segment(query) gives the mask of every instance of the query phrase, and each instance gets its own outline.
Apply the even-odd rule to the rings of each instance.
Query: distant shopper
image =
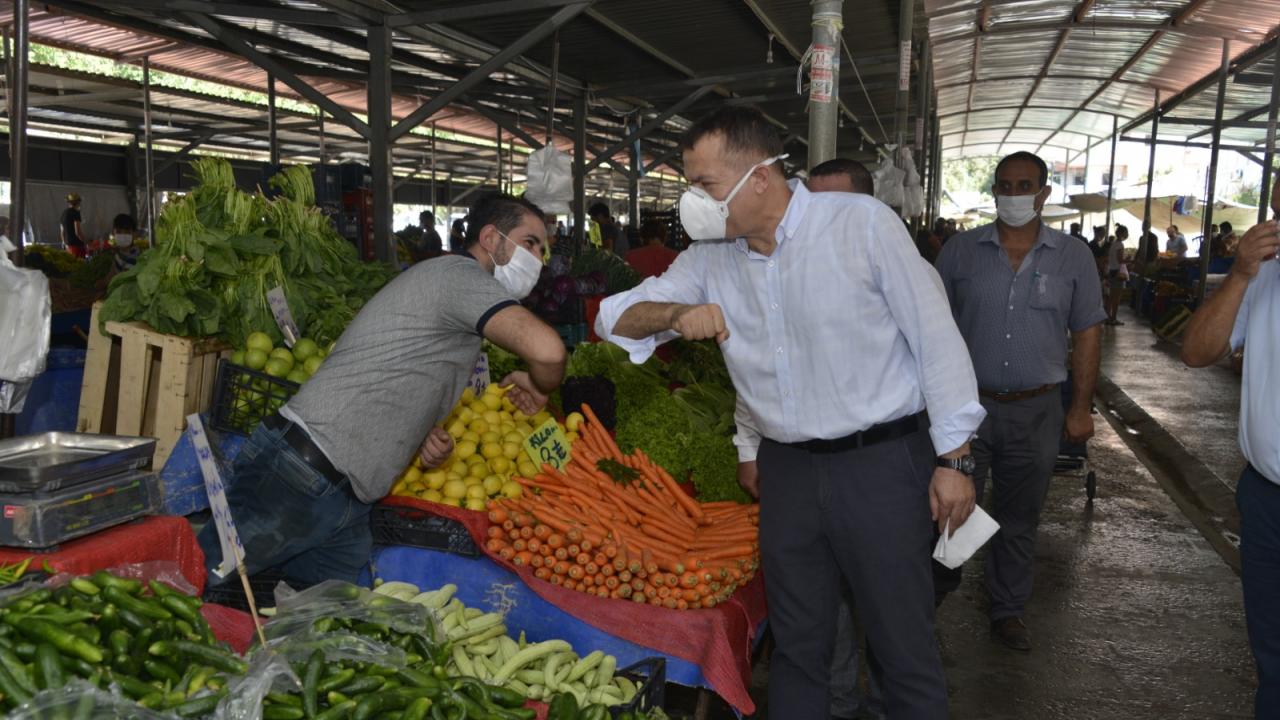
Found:
[[[82,258],[86,257],[87,251],[87,240],[82,227],[81,198],[77,193],[69,193],[66,198],[68,207],[63,211],[60,218],[61,240],[65,249],[77,257]]]
[[[1244,357],[1239,423],[1240,449],[1248,462],[1237,485],[1237,502],[1240,514],[1240,559],[1247,630],[1258,673],[1258,687],[1255,697],[1255,716],[1258,720],[1280,718],[1280,423],[1280,376],[1275,372],[1280,351],[1280,263],[1275,260],[1280,243],[1280,184],[1275,184],[1270,197],[1273,220],[1253,226],[1240,241],[1237,256],[1225,281],[1190,319],[1181,350],[1182,360],[1191,367],[1206,367],[1243,347]]]
[[[1222,257],[1235,257],[1239,243],[1239,239],[1234,232],[1233,227],[1229,222],[1224,221],[1220,225],[1220,230],[1219,241],[1222,251]]]
[[[141,251],[137,244],[137,222],[130,214],[121,213],[113,219],[110,243],[111,249],[114,255],[114,269],[119,273],[134,267]]]
[[[448,250],[453,253],[462,253],[465,246],[465,224],[463,220],[459,219],[452,222],[449,238],[449,245]]]
[[[985,575],[992,635],[1011,650],[1029,651],[1032,643],[1023,616],[1032,591],[1034,551],[1037,529],[1062,436],[1075,443],[1085,442],[1094,432],[1090,410],[1100,357],[1100,323],[1105,319],[1097,273],[1087,248],[1045,224],[1040,214],[1051,190],[1046,163],[1034,154],[1019,151],[1000,160],[995,172],[996,222],[956,236],[944,248],[936,264],[973,362],[986,415],[972,446],[977,468],[974,476],[980,501],[989,472],[994,496],[986,508],[1002,528],[987,547]],[[1064,415],[1060,386],[1068,377],[1068,339],[1072,345],[1070,364],[1073,388],[1070,407]],[[953,572],[951,588],[938,582],[948,576],[943,568],[934,573],[939,591],[957,587],[958,576]]]
[[[1107,250],[1106,276],[1107,280],[1107,317],[1106,324],[1110,326],[1117,326],[1125,324],[1117,316],[1121,298],[1129,278],[1127,266],[1125,262],[1125,243],[1129,235],[1127,227],[1121,224],[1115,224],[1116,233]]]
[[[663,274],[680,253],[666,246],[668,234],[666,226],[656,220],[644,221],[640,229],[640,240],[644,245],[627,253],[626,262],[643,277],[656,277]]]
[[[807,186],[811,192],[821,192],[834,191],[870,195],[874,195],[874,180],[872,175],[861,162],[845,158],[836,158],[821,163],[810,170]]]
[[[1087,244],[1094,258],[1100,260],[1105,258],[1107,253],[1107,228],[1104,226],[1095,226],[1093,229],[1093,238]]]
[[[8,237],[9,221],[9,217],[0,216],[0,257],[7,259],[12,263],[15,259],[17,247]]]
[[[1069,235],[1082,241],[1087,244],[1088,240],[1082,235],[1082,223],[1074,222],[1069,225]]]
[[[612,216],[607,204],[601,202],[591,206],[588,211],[589,218],[594,223],[593,234],[598,233],[599,243],[592,242],[601,248],[615,253],[624,258],[628,248],[626,240],[618,224]]]
[[[1186,258],[1188,250],[1188,244],[1186,238],[1176,225],[1171,225],[1167,230],[1167,237],[1166,252],[1172,255],[1178,260],[1182,260]]]

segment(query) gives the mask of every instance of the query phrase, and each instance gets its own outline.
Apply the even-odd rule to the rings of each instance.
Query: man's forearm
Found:
[[[1100,325],[1095,325],[1078,333],[1073,333],[1072,372],[1073,393],[1071,409],[1077,412],[1088,412],[1091,407],[1100,366]]]
[[[1185,364],[1192,367],[1203,367],[1211,364],[1222,358],[1227,353],[1235,320],[1248,287],[1249,279],[1231,273],[1226,280],[1191,318],[1184,336],[1181,357]]]
[[[671,329],[673,313],[679,305],[673,303],[639,302],[625,310],[613,328],[614,335],[637,340]]]
[[[939,456],[946,459],[957,459],[970,454],[970,443],[967,442],[950,452],[943,453]]]
[[[539,392],[549,395],[559,387],[563,379],[565,364],[562,360],[558,363],[529,363],[529,377]]]

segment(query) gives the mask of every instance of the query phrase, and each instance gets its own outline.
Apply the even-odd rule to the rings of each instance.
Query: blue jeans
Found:
[[[1257,670],[1259,685],[1255,698],[1255,718],[1280,718],[1280,486],[1263,477],[1251,465],[1246,467],[1238,483],[1237,502],[1241,518],[1241,543],[1242,583],[1248,635]]]
[[[369,523],[370,506],[356,499],[347,481],[337,485],[307,463],[283,440],[285,428],[273,430],[261,425],[252,434],[234,461],[230,477],[225,484],[229,507],[245,551],[247,569],[250,575],[277,566],[289,580],[308,586],[331,578],[354,583],[361,569],[368,563],[373,543]],[[220,565],[222,554],[215,525],[211,521],[197,536],[210,571]],[[211,584],[222,582],[211,572],[209,578]]]

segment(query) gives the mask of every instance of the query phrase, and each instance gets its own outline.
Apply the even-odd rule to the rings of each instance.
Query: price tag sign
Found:
[[[525,439],[524,446],[525,453],[539,469],[544,464],[550,465],[558,470],[568,464],[571,458],[570,444],[563,430],[553,417],[545,422],[537,428]]]
[[[293,318],[282,287],[278,286],[268,291],[266,297],[270,308],[286,344],[291,348],[302,336]]]
[[[810,102],[829,104],[832,100],[834,91],[834,79],[837,56],[835,46],[815,44],[812,49],[810,68]]]
[[[191,439],[204,480],[212,514],[220,541],[222,556],[221,564],[213,571],[224,579],[235,573],[237,566],[243,562],[244,550],[229,509],[224,486],[209,443],[208,438],[199,415],[193,414],[187,417],[188,426],[187,431]]]
[[[490,383],[490,377],[489,364],[487,353],[482,352],[469,378],[468,385],[473,391],[478,396],[482,395]]]

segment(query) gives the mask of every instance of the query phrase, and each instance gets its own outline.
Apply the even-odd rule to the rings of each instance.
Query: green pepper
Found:
[[[355,677],[356,671],[350,668],[346,668],[333,673],[321,679],[317,685],[317,693],[326,694],[331,691],[336,689],[349,682]]]
[[[38,690],[30,673],[25,664],[18,656],[11,646],[0,647],[0,667],[4,668],[18,685],[29,694],[33,694]]]
[[[183,640],[164,640],[153,643],[148,649],[149,655],[171,659],[179,658],[211,666],[218,670],[232,674],[243,674],[247,669],[247,664],[235,656],[212,647]]]
[[[143,668],[152,678],[173,684],[180,683],[181,677],[177,671],[168,664],[158,660],[148,658],[142,661]]]
[[[599,704],[591,704],[579,714],[580,720],[609,720],[610,716],[606,706]]]
[[[0,666],[0,693],[3,697],[4,703],[10,707],[14,707],[30,700],[33,695],[19,685],[10,673],[4,667]]]
[[[137,595],[142,590],[142,584],[140,580],[128,578],[121,578],[104,571],[98,571],[91,578],[92,582],[101,589],[114,588],[119,591],[132,595]]]
[[[263,709],[263,720],[301,720],[306,716],[302,708],[289,705],[266,705]]]
[[[554,698],[549,706],[547,720],[580,720],[579,708],[575,697],[569,693],[561,693]]]
[[[108,586],[103,592],[105,599],[123,610],[128,610],[140,616],[154,620],[166,620],[172,618],[173,614],[156,602],[135,597],[114,586]]]
[[[174,710],[178,716],[186,718],[198,718],[212,713],[226,693],[222,692],[207,695],[189,700],[177,706]]]
[[[65,676],[59,652],[52,644],[43,643],[38,646],[34,666],[34,674],[37,687],[44,690],[62,687],[65,683]]]
[[[326,662],[323,650],[317,649],[312,654],[308,660],[302,675],[303,683],[303,707],[307,718],[315,718],[318,712],[318,685]]]
[[[62,652],[82,659],[88,662],[97,664],[102,662],[104,658],[102,650],[92,643],[50,622],[40,619],[19,617],[17,627],[20,632],[39,642],[46,642]],[[14,622],[15,618],[10,615],[5,618],[7,622]]]
[[[330,708],[320,713],[316,716],[316,720],[345,720],[351,716],[357,704],[354,700],[346,700],[335,704],[332,704]]]
[[[155,691],[157,688],[149,683],[144,682],[129,674],[112,672],[107,675],[113,683],[119,686],[124,693],[134,699],[139,699]]]

